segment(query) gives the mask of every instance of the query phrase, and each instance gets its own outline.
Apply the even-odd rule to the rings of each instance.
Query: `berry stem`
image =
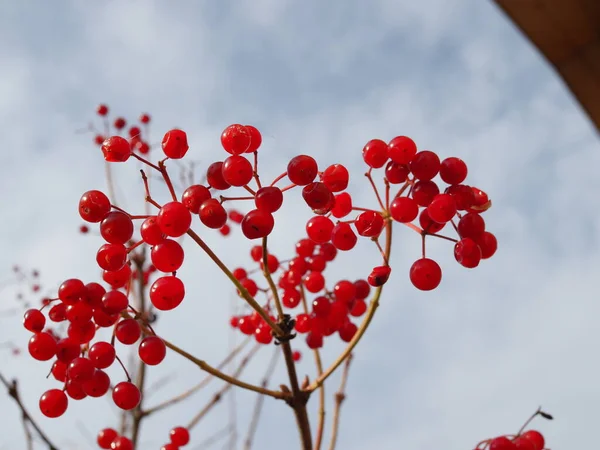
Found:
[[[253,196],[235,197],[228,197],[220,196],[220,202],[221,204],[225,202],[226,201],[245,200],[254,200],[254,198]]]
[[[164,162],[164,160],[160,160],[162,161],[159,161],[159,169],[164,180],[168,188],[171,195],[173,201],[177,201],[177,197],[171,180]]]
[[[522,426],[517,433],[517,436],[520,436],[523,432],[527,426],[535,417],[541,413],[541,406],[538,407],[538,408],[528,419]]]
[[[282,192],[285,192],[297,186],[296,184],[291,184],[281,189]]]
[[[379,303],[384,285],[377,287],[368,308],[364,319],[354,336],[342,353],[338,357],[322,374],[304,390],[308,392],[312,392],[323,384],[326,379],[340,366],[351,353],[358,343],[364,334],[372,320]],[[385,251],[384,253],[388,261],[390,259],[392,239],[392,226],[391,219],[387,218],[385,228],[386,236]]]
[[[129,253],[136,249],[138,247],[144,244],[144,241],[142,240],[140,240],[128,248],[127,249],[127,253]],[[143,272],[142,275],[143,277]]]
[[[275,185],[276,183],[282,179],[287,176],[287,171],[286,171],[275,178],[270,185],[271,187]]]
[[[257,189],[261,189],[262,187],[260,180],[260,178],[258,172],[258,152],[256,151],[254,152],[253,153],[253,162],[254,160],[253,167],[253,176],[255,180],[257,185]]]
[[[285,334],[279,325],[275,324],[264,310],[249,293],[245,287],[237,280],[231,271],[227,267],[210,248],[191,228],[187,233],[202,249],[215,263],[226,275],[232,282],[246,301],[265,321],[271,328],[277,336],[284,336]]]
[[[371,175],[371,170],[373,169],[369,169],[369,170],[365,175],[369,181],[375,193],[378,202],[381,208],[381,210],[386,210],[386,209],[383,203],[380,195],[376,185],[375,184]]]
[[[336,446],[339,426],[340,414],[341,406],[346,396],[345,392],[348,376],[351,361],[352,361],[353,356],[351,353],[346,359],[345,365],[343,370],[339,388],[335,395],[335,402],[333,418],[331,438],[330,441],[329,450],[334,450]]]
[[[118,361],[122,368],[126,376],[128,382],[131,382],[131,378],[125,366],[122,361],[118,355],[116,355],[115,358]],[[113,340],[114,338],[114,333],[113,335]]]
[[[251,188],[247,185],[243,185],[245,186],[242,186],[245,190],[254,196],[256,195],[256,192]]]
[[[160,172],[162,172],[160,167],[154,164],[142,157],[137,154],[138,153],[132,152],[131,155],[143,163],[156,170]],[[160,166],[160,161],[159,164]]]
[[[456,243],[458,242],[458,240],[450,237],[434,233],[424,233],[427,235],[450,241]]]
[[[0,381],[6,388],[9,396],[13,398],[20,410],[24,422],[27,421],[33,428],[48,447],[48,450],[60,450],[52,442],[30,415],[22,402],[18,389],[18,383],[16,379],[9,382],[0,372]]]
[[[262,240],[262,248],[263,270],[263,274],[269,285],[274,303],[279,317],[279,321],[283,321],[285,315],[279,296],[277,288],[272,278],[268,265],[268,253],[267,242],[268,238],[264,237]]]
[[[145,193],[145,200],[146,202],[151,204],[160,210],[161,206],[161,205],[154,201],[151,196],[150,193],[149,189],[148,178],[142,168],[140,171],[144,185]]]

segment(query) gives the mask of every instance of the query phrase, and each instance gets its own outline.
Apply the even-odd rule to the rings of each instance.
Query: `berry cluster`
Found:
[[[475,450],[544,450],[545,446],[545,440],[543,436],[539,431],[534,430],[530,430],[515,436],[508,435],[501,436],[483,441],[476,446]]]
[[[117,431],[112,428],[105,428],[98,433],[97,438],[97,444],[101,449],[120,450],[134,450],[133,442],[125,436],[121,436]],[[188,430],[183,427],[175,427],[170,432],[170,442],[162,446],[160,450],[178,450],[188,444],[190,440],[190,435]]]

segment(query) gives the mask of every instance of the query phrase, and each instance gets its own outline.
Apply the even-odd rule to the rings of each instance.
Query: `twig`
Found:
[[[335,395],[335,403],[333,417],[332,431],[330,443],[329,450],[334,450],[337,442],[337,438],[339,427],[340,414],[341,406],[345,398],[345,392],[349,370],[350,364],[353,357],[351,353],[346,359],[339,388]]]
[[[40,437],[47,445],[49,450],[59,450],[50,440],[30,415],[25,407],[22,402],[18,391],[18,387],[17,380],[13,380],[10,383],[0,372],[0,380],[7,390],[10,397],[12,397],[17,404],[21,411],[23,419],[27,421],[30,424]]]
[[[265,396],[259,395],[256,400],[254,409],[244,445],[244,450],[250,450],[251,448],[253,439],[257,429],[261,411]],[[266,388],[275,369],[279,354],[279,350],[275,349],[262,382],[261,385]]]
[[[232,430],[228,424],[227,426],[221,429],[198,444],[193,450],[202,450],[208,448],[217,442],[222,438],[230,434]]]
[[[22,416],[22,423],[24,431],[27,446],[27,450],[33,450],[33,437],[30,430],[29,430],[27,418],[23,415]]]

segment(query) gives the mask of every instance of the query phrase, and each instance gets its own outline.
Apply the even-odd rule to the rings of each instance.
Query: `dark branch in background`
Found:
[[[22,402],[18,390],[18,385],[17,380],[12,380],[10,383],[0,372],[0,380],[7,390],[9,396],[12,397],[20,409],[24,423],[27,422],[36,432],[48,447],[49,450],[60,450],[51,441],[29,414]]]
[[[257,429],[260,416],[265,397],[262,395],[258,395],[256,401],[254,409],[244,445],[244,450],[251,450],[253,439]],[[268,366],[264,377],[261,383],[262,386],[266,388],[275,369],[279,354],[280,354],[279,349],[275,349],[275,350]]]
[[[218,442],[218,441],[227,436],[232,432],[230,425],[228,424],[227,426],[219,430],[198,444],[197,446],[193,447],[193,450],[203,450],[207,449]]]

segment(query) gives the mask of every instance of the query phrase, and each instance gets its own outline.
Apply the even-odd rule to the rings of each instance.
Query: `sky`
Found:
[[[0,279],[10,279],[12,265],[38,269],[49,293],[66,278],[99,279],[94,257],[102,238],[78,234],[77,202],[84,191],[105,188],[103,160],[87,129],[98,103],[106,102],[114,113],[132,120],[142,112],[150,112],[153,144],[169,129],[178,126],[188,133],[191,160],[201,169],[225,156],[218,142],[221,131],[231,123],[254,124],[264,135],[260,164],[265,180],[281,174],[292,156],[311,153],[322,167],[340,162],[348,166],[356,204],[374,205],[373,193],[365,186],[361,149],[369,139],[410,135],[420,148],[464,159],[470,168],[467,182],[487,191],[494,204],[484,217],[500,243],[496,256],[470,271],[455,263],[450,242],[432,242],[427,251],[444,269],[443,283],[433,292],[418,292],[408,281],[408,268],[419,255],[419,236],[396,225],[392,262],[393,272],[372,325],[355,352],[342,411],[338,450],[469,449],[482,439],[515,432],[539,405],[556,417],[553,422],[538,420],[532,425],[546,434],[549,449],[589,448],[596,436],[600,367],[596,349],[600,338],[597,274],[600,263],[600,224],[596,196],[600,189],[598,135],[552,69],[491,2],[426,0],[420,2],[247,0],[212,2],[107,1],[96,4],[72,1],[32,2],[0,2],[0,147],[0,201],[4,208],[0,246]],[[225,276],[190,242],[185,242],[186,262],[180,273],[189,293],[179,309],[160,315],[157,333],[215,365],[242,339],[227,327],[232,305],[241,306]],[[117,424],[116,410],[107,399],[72,402],[64,417],[50,421],[36,411],[39,395],[57,384],[44,378],[50,366],[0,349],[2,374],[19,378],[25,404],[61,449],[92,449],[97,430]],[[142,449],[155,449],[165,443],[172,426],[188,423],[221,385],[216,382],[192,399],[147,420],[143,427]],[[233,399],[224,400],[192,432],[192,448],[230,422],[234,402],[241,446],[256,396],[235,389]],[[297,437],[292,414],[284,403],[266,400],[253,449],[280,449],[283,439],[294,448]],[[292,190],[277,218],[271,246],[282,259],[289,256],[311,213]],[[149,372],[150,385],[168,375],[170,382],[146,397],[150,406],[183,391],[203,377],[198,368],[170,352],[162,366]],[[227,240],[195,221],[193,225],[230,266],[250,266],[249,245],[237,229]],[[334,279],[366,277],[379,258],[368,241],[344,256],[328,272]],[[143,196],[136,162],[114,167],[119,202],[134,214],[143,211]],[[25,449],[17,407],[1,392],[0,449]],[[28,336],[18,316],[1,315],[0,342],[11,341],[25,349]],[[243,380],[261,381],[272,350],[262,349],[243,374]],[[293,342],[304,354],[298,372],[314,377],[315,367],[302,339]],[[2,290],[0,312],[14,307],[17,287]],[[322,354],[327,365],[343,347],[333,335]],[[340,374],[326,386],[328,420]],[[272,385],[286,382],[281,360]],[[314,425],[317,400],[309,402]]]

